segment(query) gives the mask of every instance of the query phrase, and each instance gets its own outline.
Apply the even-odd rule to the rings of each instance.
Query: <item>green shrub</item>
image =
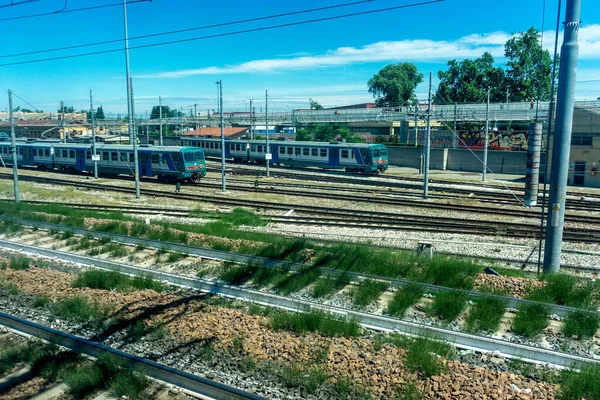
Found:
[[[468,293],[454,290],[445,290],[437,293],[430,310],[431,314],[438,316],[447,322],[451,322],[461,314],[465,308],[468,300]]]
[[[438,256],[426,261],[422,267],[418,269],[413,269],[409,274],[408,279],[415,280],[420,282],[459,289],[468,290],[472,289],[474,277],[481,272],[481,267],[475,265],[470,262],[452,258]]]
[[[422,297],[425,292],[425,288],[423,285],[415,284],[409,284],[398,289],[393,298],[388,305],[386,313],[401,318],[405,313],[408,308],[418,302]]]
[[[410,382],[400,389],[398,391],[396,396],[393,400],[425,400],[425,395],[418,389],[414,383]]]
[[[125,291],[151,289],[161,293],[165,289],[165,285],[148,275],[141,277],[137,276],[133,277],[114,271],[92,270],[88,270],[78,275],[72,285],[73,287],[78,288],[86,287],[94,289],[109,290],[116,290]]]
[[[29,269],[30,265],[30,259],[26,257],[18,256],[14,257],[11,257],[8,266],[10,269],[17,270],[25,270]]]
[[[110,383],[109,388],[109,392],[117,398],[123,398],[143,400],[152,398],[149,394],[145,392],[148,387],[150,382],[148,378],[144,375],[134,371],[123,371],[116,376]]]
[[[280,239],[273,241],[266,246],[259,250],[258,250],[256,255],[267,258],[291,261],[294,262],[304,262],[306,259],[305,249],[312,246],[308,240],[304,239],[297,239],[293,240],[285,239]]]
[[[425,377],[430,377],[446,371],[446,368],[439,356],[443,358],[448,358],[454,356],[454,350],[449,344],[427,338],[417,338],[409,342],[407,356],[407,365],[410,370],[414,372],[418,372]]]
[[[363,307],[368,305],[379,299],[383,292],[384,292],[389,288],[389,284],[385,282],[371,280],[366,278],[365,280],[361,281],[358,287],[354,290],[353,295],[353,303],[359,307]]]
[[[258,267],[251,265],[244,265],[240,266],[236,265],[226,265],[223,271],[219,277],[219,279],[228,284],[233,285],[239,285],[244,283],[251,279],[253,275],[258,271]]]
[[[178,253],[169,253],[167,260],[168,263],[174,263],[186,257],[187,256],[186,254]]]
[[[240,208],[235,208],[229,213],[221,214],[221,221],[230,224],[234,226],[265,226],[267,223],[264,218],[248,210]]]
[[[341,290],[348,285],[350,281],[349,277],[345,274],[340,274],[338,277],[334,278],[323,277],[318,279],[313,287],[312,292],[312,296],[316,298],[321,298],[337,292]]]
[[[19,294],[19,290],[16,284],[12,283],[7,283],[9,284],[4,285],[4,288],[9,295],[15,296]]]
[[[62,232],[59,237],[60,240],[67,240],[73,237],[74,235],[73,231],[71,230],[66,230]]]
[[[51,302],[49,295],[42,294],[37,296],[36,296],[34,301],[33,303],[33,307],[35,308],[39,308],[44,307]]]
[[[260,288],[265,287],[269,285],[274,281],[278,281],[288,275],[289,272],[286,270],[282,270],[275,268],[259,267],[255,273],[252,278],[252,283]]]
[[[488,296],[483,296],[476,299],[468,314],[466,321],[466,327],[467,331],[472,332],[484,331],[495,332],[500,323],[502,318],[505,314],[508,303],[506,299]]]
[[[104,387],[105,383],[103,374],[101,368],[96,363],[88,365],[80,366],[67,373],[65,377],[65,382],[68,387],[68,392],[77,398],[83,398],[92,393]]]
[[[559,393],[559,398],[562,400],[573,400],[586,399],[590,400],[600,399],[600,379],[597,378],[600,376],[600,365],[595,363],[594,364],[590,364],[579,366],[579,372],[572,370],[567,370],[563,372]]]
[[[325,383],[328,377],[326,372],[322,368],[314,366],[307,369],[302,368],[296,365],[290,367],[286,367],[281,370],[281,377],[286,386],[291,387],[304,387],[309,394],[314,394],[319,387],[324,383]]]
[[[321,272],[318,268],[310,267],[304,267],[296,273],[292,273],[277,281],[274,285],[274,289],[279,293],[286,295],[301,290],[312,283],[320,276]]]
[[[600,288],[592,282],[584,281],[572,275],[558,273],[545,276],[543,278],[546,283],[544,286],[534,290],[526,298],[536,301],[581,308],[595,308],[596,304],[595,298],[600,294]]]
[[[545,329],[549,322],[550,308],[549,306],[542,304],[525,304],[519,307],[519,311],[513,321],[513,326],[512,328],[514,333],[528,337],[533,337],[540,333]]]
[[[360,325],[355,321],[342,318],[337,318],[320,311],[312,311],[305,313],[297,313],[281,311],[277,311],[270,317],[271,327],[275,330],[287,330],[298,333],[303,334],[307,332],[315,332],[325,336],[334,336],[353,337],[358,336],[361,332]]]
[[[108,307],[103,307],[97,302],[92,302],[80,297],[71,297],[55,302],[52,307],[53,314],[58,317],[72,319],[82,322],[99,322],[99,320],[106,317],[108,313]]]
[[[574,311],[567,314],[563,321],[562,333],[568,337],[577,336],[580,338],[590,338],[594,336],[600,325],[600,316],[591,312],[581,311]]]

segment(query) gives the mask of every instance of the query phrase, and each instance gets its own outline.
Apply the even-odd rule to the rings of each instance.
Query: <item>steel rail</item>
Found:
[[[591,363],[600,361],[586,357],[578,356],[538,347],[514,343],[486,336],[453,331],[448,329],[412,322],[405,321],[395,318],[352,310],[323,304],[307,300],[302,300],[203,280],[199,278],[189,277],[103,260],[32,246],[9,242],[11,248],[45,256],[52,257],[100,269],[113,270],[136,276],[151,276],[156,279],[177,285],[196,289],[208,293],[238,299],[242,299],[267,306],[273,306],[290,310],[304,312],[312,310],[320,310],[335,315],[356,320],[362,325],[375,330],[386,331],[395,331],[410,335],[431,337],[451,343],[456,347],[491,352],[499,352],[508,357],[518,357],[526,360],[568,367],[582,363]],[[1,241],[2,246],[7,245],[6,241]]]
[[[108,233],[77,228],[72,229],[66,226],[25,220],[18,221],[12,218],[0,216],[0,219],[7,219],[24,225],[29,224],[41,229],[64,231],[68,230],[77,235],[111,239],[113,241],[130,245],[136,245],[193,255],[203,258],[249,265],[255,265],[286,270],[294,272],[299,272],[308,268],[318,268],[325,276],[334,277],[345,275],[358,281],[366,279],[385,281],[393,287],[400,287],[416,283],[424,287],[430,292],[455,291],[456,289],[431,284],[409,281],[404,279],[384,277],[375,275],[340,270],[324,267],[315,267],[308,264],[290,262],[242,254],[159,241],[117,234]],[[465,291],[473,299],[490,296],[506,300],[509,307],[515,308],[524,304],[544,304],[550,307],[553,313],[560,316],[566,316],[569,312],[581,310],[576,308],[513,298],[506,296],[493,295],[471,291]],[[77,256],[62,252],[0,239],[1,244],[16,251],[20,247],[24,248],[35,249],[42,254],[51,254],[78,257],[82,260],[94,260],[97,264],[106,261],[84,256]],[[107,261],[110,266],[116,263]],[[588,311],[591,313],[600,314],[596,311]]]
[[[204,396],[216,399],[242,399],[265,400],[265,398],[183,371],[103,345],[99,343],[57,330],[20,318],[0,312],[0,324],[13,330],[36,337],[69,349],[80,354],[85,354],[94,358],[98,358],[107,353],[115,356],[129,368],[135,368],[143,371],[145,375]]]
[[[510,210],[491,207],[452,205],[411,200],[389,199],[379,203],[395,206],[402,206],[451,211],[488,214],[526,218],[539,218],[539,212],[526,210]],[[287,210],[291,209],[302,210],[313,214],[317,211],[322,211],[327,214],[334,212],[341,213],[339,210],[335,211],[330,208],[295,204],[274,203],[265,201],[237,199],[201,194],[203,200],[215,203],[248,207]],[[21,180],[45,182],[97,190],[107,190],[125,193],[131,193],[132,189],[127,187],[80,182],[62,179],[30,176],[22,176]],[[142,189],[143,194],[185,200],[198,201],[198,194],[175,193],[152,189]],[[566,222],[600,223],[600,218],[568,214],[564,216]],[[374,202],[372,197],[339,195],[337,199],[345,201],[368,202]],[[384,215],[389,217],[395,214],[371,211],[347,210],[344,215],[351,213],[355,215],[359,213],[371,215]],[[261,189],[258,191],[273,194],[294,195],[299,193],[295,191],[279,193],[275,190]],[[331,199],[333,195],[324,193],[317,196],[307,196]],[[257,191],[246,187],[246,191]],[[0,173],[0,177],[7,174]]]

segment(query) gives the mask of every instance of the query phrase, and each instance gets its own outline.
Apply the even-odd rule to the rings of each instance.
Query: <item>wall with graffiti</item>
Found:
[[[432,131],[432,147],[445,148],[453,148],[456,141],[456,148],[484,149],[484,132],[478,131],[458,131],[459,139],[456,139],[452,132],[448,131]],[[528,131],[512,131],[508,132],[500,131],[489,131],[489,149],[493,150],[514,151],[526,151],[528,146]],[[542,145],[542,152],[546,147],[545,138],[543,138]],[[421,131],[418,135],[421,136]]]

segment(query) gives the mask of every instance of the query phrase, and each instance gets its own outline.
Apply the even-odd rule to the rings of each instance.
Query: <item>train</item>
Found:
[[[153,177],[180,182],[199,182],[206,174],[206,164],[203,150],[196,147],[158,146],[140,146],[137,151],[140,177]],[[92,156],[92,146],[88,144],[62,143],[44,143],[43,142],[17,142],[17,166],[28,166],[51,170],[68,170],[94,172],[94,162]],[[120,145],[98,144],[96,148],[96,160],[99,174],[125,174],[134,175],[134,160],[133,145]],[[9,142],[0,142],[0,160],[3,165],[12,165],[12,159]]]
[[[384,145],[378,144],[330,142],[285,141],[271,141],[269,144],[271,152],[271,164],[276,165],[311,167],[316,167],[324,169],[344,169],[349,172],[372,173],[385,172],[388,168],[388,151]],[[248,162],[265,162],[267,155],[266,140],[225,140],[225,158]],[[181,137],[181,146],[201,148],[206,156],[221,157],[221,139],[192,137]]]

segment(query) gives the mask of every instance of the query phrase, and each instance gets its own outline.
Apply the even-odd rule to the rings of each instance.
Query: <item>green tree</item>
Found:
[[[311,141],[328,142],[339,139],[344,139],[348,142],[355,143],[359,143],[364,142],[360,136],[353,132],[351,132],[346,124],[313,124],[302,128],[296,133],[296,141]]]
[[[105,118],[105,116],[102,105],[101,107],[100,105],[97,109],[95,116],[96,119],[99,120],[104,120]]]
[[[316,101],[311,98],[309,100],[310,105],[310,109],[318,110],[322,110],[323,108],[323,106]]]
[[[172,109],[168,106],[162,106],[162,117],[165,118],[169,118],[180,117],[184,115],[177,109]],[[160,106],[154,106],[152,109],[150,116],[150,119],[159,119],[160,110]]]
[[[440,82],[433,102],[452,103],[456,102],[463,103],[474,103],[480,101],[486,96],[488,87],[491,89],[490,96],[492,102],[502,102],[505,97],[505,88],[504,81],[505,77],[504,70],[500,67],[494,67],[494,57],[489,53],[485,52],[482,57],[473,60],[467,59],[459,62],[452,60],[448,62],[448,70],[438,72],[438,77]]]
[[[72,106],[64,106],[64,112],[67,113],[75,113],[76,111],[74,107]],[[60,106],[57,111],[58,113],[62,113],[63,111],[63,110]]]
[[[26,113],[31,113],[35,112],[31,110],[26,108],[21,109],[21,112]]]
[[[369,94],[372,93],[378,105],[400,105],[410,101],[415,102],[416,100],[414,92],[417,85],[423,81],[423,74],[419,73],[415,64],[411,63],[401,63],[397,64],[391,64],[384,67],[367,82]]]
[[[506,81],[509,91],[511,101],[528,101],[538,97],[538,89],[539,91],[539,100],[544,101],[549,101],[551,94],[551,81],[552,59],[548,51],[542,49],[540,42],[540,34],[538,30],[532,27],[526,32],[522,32],[516,36],[508,40],[505,45],[505,57],[507,58]]]

